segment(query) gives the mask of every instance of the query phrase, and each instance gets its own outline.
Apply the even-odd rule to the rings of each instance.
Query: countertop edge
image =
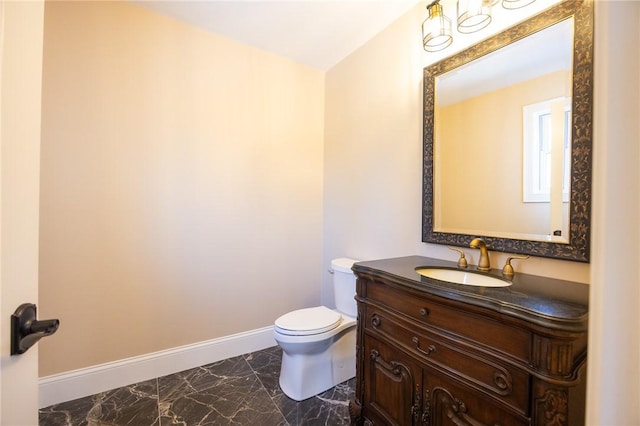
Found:
[[[578,303],[548,299],[558,311],[565,305],[568,311],[585,311],[581,313],[563,316],[559,314],[551,315],[532,308],[537,305],[545,303],[546,298],[535,294],[531,295],[519,292],[515,293],[508,287],[502,289],[491,289],[490,295],[478,294],[482,291],[477,287],[469,287],[452,283],[448,283],[425,277],[420,277],[416,272],[414,278],[410,278],[409,268],[415,272],[415,268],[431,264],[446,267],[456,267],[455,263],[418,256],[412,256],[403,258],[383,259],[377,261],[359,262],[353,265],[352,269],[357,276],[369,276],[375,278],[385,279],[399,285],[439,297],[490,310],[496,313],[523,320],[541,327],[571,333],[582,333],[587,331],[588,323],[588,307]],[[519,280],[524,282],[534,277],[536,282],[548,281],[552,285],[563,281],[550,278],[520,274]],[[392,268],[388,268],[395,263],[403,265]],[[511,296],[511,300],[507,300],[500,295]],[[415,262],[415,266],[406,266]],[[515,278],[513,286],[517,287]]]

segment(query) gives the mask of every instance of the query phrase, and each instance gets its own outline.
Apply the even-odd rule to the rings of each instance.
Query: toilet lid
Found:
[[[290,312],[276,319],[275,324],[277,331],[282,334],[291,335],[306,335],[319,334],[333,329],[339,325],[342,318],[340,314],[324,306],[302,309]]]

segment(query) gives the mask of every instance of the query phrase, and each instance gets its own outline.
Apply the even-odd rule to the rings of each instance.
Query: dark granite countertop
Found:
[[[548,328],[573,332],[581,332],[587,330],[589,286],[585,284],[520,273],[514,275],[511,286],[503,287],[482,287],[444,282],[419,275],[415,269],[423,267],[438,267],[458,269],[456,263],[419,256],[404,257],[354,263],[353,270],[357,275],[368,275],[387,279],[395,283],[438,296],[493,310],[499,313],[523,319]],[[500,269],[493,269],[487,274],[502,278]],[[460,270],[476,271],[475,266]]]

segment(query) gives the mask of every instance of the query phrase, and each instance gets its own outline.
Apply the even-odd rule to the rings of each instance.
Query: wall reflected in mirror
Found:
[[[434,179],[437,184],[434,189],[434,231],[449,232],[488,236],[568,243],[569,225],[570,127],[566,121],[570,116],[572,75],[573,19],[568,19],[435,78],[435,96]],[[501,206],[498,210],[486,206]]]

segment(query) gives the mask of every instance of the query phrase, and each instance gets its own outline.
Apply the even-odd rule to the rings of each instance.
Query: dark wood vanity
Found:
[[[511,286],[498,288],[453,284],[420,276],[415,270],[424,266],[456,268],[456,263],[416,256],[357,263],[352,267],[357,277],[358,324],[356,394],[350,405],[353,425],[502,425],[584,425],[588,305],[588,285],[517,273]],[[489,273],[499,276],[500,271],[494,269]]]

